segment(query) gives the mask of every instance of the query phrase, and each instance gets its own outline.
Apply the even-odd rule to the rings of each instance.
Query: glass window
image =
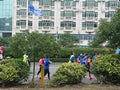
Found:
[[[65,1],[61,1],[61,6],[76,6],[76,2],[73,0],[63,0]]]
[[[87,12],[82,12],[82,17],[97,17],[98,15],[98,13],[93,11],[85,11]]]
[[[32,26],[32,21],[28,21],[28,26]]]
[[[61,27],[76,27],[76,22],[68,21],[63,21],[65,22],[61,22]]]
[[[54,11],[47,10],[43,10],[43,15],[46,16],[54,16]]]
[[[17,0],[17,5],[27,6],[27,0]]]
[[[70,17],[76,17],[76,13],[73,11],[62,11],[61,14],[61,16],[65,17],[63,16]]]
[[[26,20],[17,20],[16,23],[17,26],[26,26]]]
[[[117,7],[118,6],[118,2],[116,1],[107,1],[109,2],[105,2],[105,7]]]
[[[26,11],[27,13],[26,9],[20,9],[22,10],[17,10],[17,15],[27,16],[26,15]]]
[[[12,0],[0,0],[0,31],[4,31],[2,32],[7,31],[12,31]]]
[[[93,34],[80,34],[80,40],[91,40],[95,37],[94,36]]]
[[[97,27],[97,23],[95,22],[82,22],[82,27],[93,28],[93,27]]]
[[[116,11],[108,11],[110,12],[105,12],[105,17],[113,17],[116,13]]]
[[[95,7],[93,6],[98,7],[98,2],[93,0],[87,0],[82,2],[82,6],[84,7],[88,6],[89,7]]]
[[[54,27],[54,22],[52,21],[45,20],[43,21],[39,21],[39,26],[43,26],[44,27],[45,26]]]
[[[39,0],[39,5],[52,6],[54,6],[54,1],[52,0]]]

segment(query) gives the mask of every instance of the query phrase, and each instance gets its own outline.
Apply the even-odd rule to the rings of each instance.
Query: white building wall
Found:
[[[12,35],[15,35],[17,33],[22,33],[26,31],[24,30],[29,30],[29,32],[33,32],[36,31],[40,33],[46,33],[55,34],[57,33],[62,34],[66,32],[66,31],[70,31],[71,34],[89,34],[86,32],[94,32],[91,34],[95,34],[95,31],[99,28],[95,28],[91,30],[89,30],[86,28],[83,29],[82,26],[82,22],[87,21],[94,21],[99,23],[99,20],[104,19],[105,19],[105,11],[109,10],[107,9],[105,7],[105,1],[110,1],[108,0],[96,0],[94,1],[98,1],[98,7],[88,8],[90,7],[85,8],[82,6],[82,2],[86,0],[73,0],[76,1],[76,7],[73,8],[73,7],[69,10],[75,11],[76,13],[76,18],[73,18],[69,20],[62,18],[61,19],[61,15],[60,12],[64,10],[67,10],[66,7],[61,8],[61,1],[64,1],[62,0],[54,0],[55,2],[55,6],[49,6],[49,9],[48,10],[50,10],[54,11],[54,17],[34,16],[35,15],[31,16],[26,15],[26,17],[22,18],[23,17],[19,17],[16,15],[16,11],[20,9],[26,9],[28,13],[28,4],[27,7],[18,6],[16,5],[17,1],[16,3],[17,0],[12,0],[14,1],[13,4],[13,22]],[[63,21],[72,21],[76,22],[76,27],[71,29],[72,30],[67,29],[67,30],[61,27],[60,26],[60,22]],[[44,29],[43,27],[39,27],[38,24],[39,21],[43,21],[41,20],[49,20],[54,21],[54,27],[52,28],[48,27],[50,28]],[[98,12],[98,17],[95,17],[91,19],[87,18],[88,17],[84,18],[82,16],[82,12],[85,11],[94,11]],[[19,20],[26,20],[26,27],[22,28],[20,26],[16,26],[16,21]],[[34,5],[36,9],[46,10],[44,7],[45,6],[39,6],[39,0],[35,0],[33,3],[33,5]],[[82,40],[81,46],[82,45],[88,45],[88,40]],[[28,28],[28,20],[32,20],[33,22],[33,26],[31,27],[29,26]],[[111,9],[109,8],[110,11]],[[116,10],[115,8],[114,11]]]

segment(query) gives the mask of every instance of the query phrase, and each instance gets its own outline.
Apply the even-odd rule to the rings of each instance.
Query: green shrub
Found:
[[[103,78],[103,82],[105,82],[118,83],[120,80],[120,55],[110,54],[108,55],[103,55],[98,58],[92,62],[92,68],[91,66],[92,73],[93,73],[97,76],[101,76],[102,75],[104,79]]]
[[[10,83],[17,83],[22,80],[27,80],[27,79],[29,75],[29,69],[30,69],[28,65],[25,65],[27,64],[22,61],[23,60],[17,59],[9,59],[7,60],[8,59],[0,61],[0,67],[2,70],[0,73],[0,80],[2,80],[5,84]]]
[[[16,82],[16,79],[17,81],[19,77],[17,73],[19,72],[12,66],[6,67],[8,66],[2,65],[0,65],[0,68],[2,68],[2,72],[0,72],[0,80],[4,81],[3,82],[3,83],[7,83]]]
[[[69,58],[51,58],[49,59],[53,62],[68,62],[69,60]]]
[[[51,81],[51,85],[57,86],[62,85],[69,84],[73,84],[80,83],[83,76],[86,75],[86,71],[87,72],[85,67],[83,65],[75,63],[65,63],[61,65],[53,76],[53,77]]]

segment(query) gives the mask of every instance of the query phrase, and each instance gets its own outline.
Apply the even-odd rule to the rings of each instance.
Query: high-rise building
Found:
[[[84,46],[87,45],[90,39],[91,41],[94,36],[96,30],[98,30],[99,21],[102,19],[106,19],[109,20],[115,15],[116,11],[120,4],[119,0],[13,0],[13,20],[12,35],[23,33],[24,33],[27,31],[31,32],[35,31],[39,33],[46,33],[53,34],[57,34],[59,35],[67,32],[68,33],[76,35],[80,38],[80,44]],[[33,15],[28,12],[28,5],[31,4],[36,8],[34,9],[42,10],[43,12],[43,16],[37,16]]]
[[[7,37],[12,36],[12,0],[0,0],[0,37]]]

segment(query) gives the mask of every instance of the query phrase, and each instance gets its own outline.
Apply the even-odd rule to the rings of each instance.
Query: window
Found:
[[[32,26],[32,21],[28,21],[28,26]]]
[[[87,12],[82,12],[82,17],[97,17],[98,15],[98,13],[93,11],[85,11]]]
[[[93,34],[80,34],[80,40],[91,40],[95,37],[94,36]]]
[[[27,0],[17,0],[17,5],[27,6]]]
[[[63,0],[65,1],[61,1],[61,6],[76,6],[76,2],[73,0]]]
[[[26,9],[20,9],[22,10],[17,10],[17,15],[21,15],[26,16],[26,11],[27,13]]]
[[[117,13],[114,11],[108,11],[110,12],[105,12],[105,17],[112,17]]]
[[[40,5],[49,6],[54,6],[54,1],[52,0],[39,0],[39,5],[42,6]]]
[[[43,10],[43,15],[46,16],[54,16],[54,11],[47,10]]]
[[[116,1],[109,1],[105,3],[105,7],[117,7],[118,6],[118,2]]]
[[[61,17],[62,15],[63,17],[65,16],[68,17],[66,16],[71,17],[76,17],[76,13],[73,11],[62,11],[61,13]]]
[[[76,27],[76,22],[68,21],[63,21],[65,22],[61,22],[61,27]]]
[[[50,27],[54,27],[54,22],[52,21],[45,20],[43,21],[39,21],[39,26],[44,26],[42,27],[46,26]]]
[[[82,22],[82,27],[92,28],[95,27],[96,28],[97,27],[97,23],[95,22]]]
[[[98,2],[93,0],[87,0],[82,2],[82,6],[84,7],[88,6],[89,7],[95,7],[93,6],[98,7]]]
[[[16,26],[26,26],[26,20],[17,20],[16,22]]]

